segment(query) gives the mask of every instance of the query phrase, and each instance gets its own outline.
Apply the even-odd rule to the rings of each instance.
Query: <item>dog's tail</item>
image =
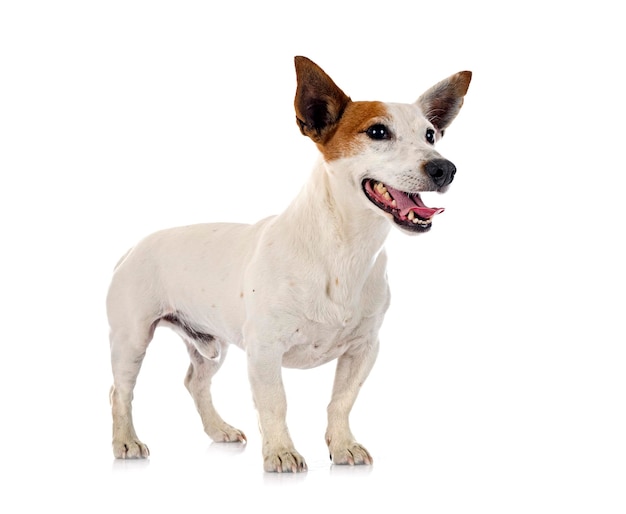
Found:
[[[114,271],[119,267],[129,254],[132,250],[132,248],[131,248],[119,259],[114,268]]]

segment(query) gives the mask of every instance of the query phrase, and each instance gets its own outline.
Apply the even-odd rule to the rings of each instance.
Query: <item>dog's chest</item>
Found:
[[[337,358],[347,352],[367,343],[372,337],[376,337],[373,320],[356,317],[352,315],[344,320],[341,324],[331,325],[318,322],[307,319],[302,321],[291,335],[289,342],[289,350],[283,355],[283,366],[297,368],[311,368],[321,365]]]

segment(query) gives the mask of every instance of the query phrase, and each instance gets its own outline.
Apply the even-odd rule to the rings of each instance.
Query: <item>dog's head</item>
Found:
[[[345,184],[360,190],[360,199],[366,207],[394,221],[400,228],[413,233],[425,232],[431,228],[433,217],[444,209],[426,207],[419,194],[428,191],[445,192],[456,174],[455,166],[435,151],[434,146],[460,110],[471,79],[471,72],[463,71],[449,77],[429,89],[413,104],[398,104],[352,101],[321,68],[305,57],[296,57],[297,90],[295,100],[296,119],[302,133],[310,138],[316,143],[332,173],[341,176]]]

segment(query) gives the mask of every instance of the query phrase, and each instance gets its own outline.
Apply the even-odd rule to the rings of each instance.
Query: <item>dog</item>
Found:
[[[353,437],[348,417],[360,389],[373,366],[379,347],[378,333],[391,299],[386,274],[385,240],[393,225],[409,235],[429,232],[434,219],[443,209],[426,206],[419,193],[428,191],[445,192],[454,178],[456,167],[433,148],[459,112],[471,79],[471,71],[459,72],[431,87],[412,104],[386,103],[378,101],[352,101],[320,67],[306,57],[295,57],[297,86],[294,104],[297,125],[317,146],[321,154],[308,182],[284,212],[251,225],[230,223],[201,224],[162,230],[143,239],[119,261],[114,271],[107,298],[113,384],[110,394],[113,423],[113,451],[116,458],[148,458],[150,449],[136,437],[131,408],[133,391],[144,355],[157,326],[167,326],[177,332],[186,344],[191,362],[184,381],[196,405],[206,433],[216,442],[247,442],[243,432],[226,423],[217,412],[211,398],[211,380],[224,361],[230,343],[246,351],[248,375],[261,433],[264,470],[268,472],[298,472],[307,470],[305,459],[296,451],[286,424],[286,398],[281,376],[282,366],[308,369],[336,359],[337,363],[325,437],[333,464],[372,465],[372,455]]]

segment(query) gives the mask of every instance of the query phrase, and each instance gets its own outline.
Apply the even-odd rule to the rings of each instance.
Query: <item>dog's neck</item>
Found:
[[[285,221],[293,225],[292,234],[298,234],[299,244],[306,246],[320,258],[331,262],[347,264],[356,267],[355,272],[366,271],[363,267],[370,267],[382,249],[390,228],[389,221],[366,207],[360,195],[363,195],[360,184],[350,184],[346,176],[348,170],[333,168],[320,159],[302,190],[282,215]]]

